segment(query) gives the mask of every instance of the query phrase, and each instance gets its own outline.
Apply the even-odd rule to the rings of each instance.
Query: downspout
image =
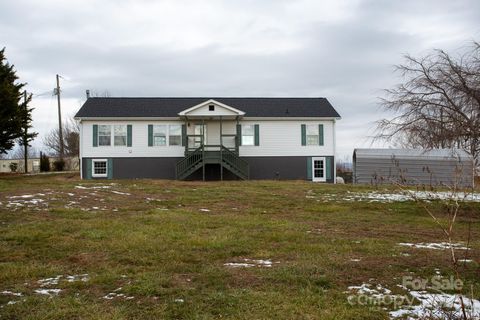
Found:
[[[83,159],[82,147],[83,139],[83,124],[81,120],[80,121],[80,129],[79,148],[79,163],[80,177],[83,181],[83,163],[82,165]]]
[[[222,120],[222,116],[220,116],[220,169],[221,181],[223,181],[223,135]]]
[[[333,162],[334,173],[333,175],[334,179],[333,183],[336,184],[336,147],[336,121],[337,120],[333,119],[333,156],[334,154],[333,160],[334,164]]]

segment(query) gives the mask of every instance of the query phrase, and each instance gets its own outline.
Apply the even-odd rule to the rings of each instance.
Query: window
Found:
[[[306,144],[309,145],[319,145],[319,129],[318,125],[307,125],[306,128]]]
[[[98,142],[99,146],[110,146],[111,144],[111,126],[109,125],[99,125],[98,128]]]
[[[215,105],[209,105],[209,111],[215,111]]]
[[[312,160],[312,170],[313,174],[312,177],[312,181],[326,181],[326,175],[325,158],[323,157],[313,157]]]
[[[114,146],[126,146],[127,144],[127,126],[125,125],[115,125],[114,128]]]
[[[167,143],[167,126],[165,125],[154,125],[153,128],[153,145],[156,146],[165,146]]]
[[[242,125],[242,142],[241,144],[245,146],[251,145],[252,147],[255,143],[255,132],[254,125]]]
[[[180,146],[182,141],[182,129],[181,125],[170,125],[169,128],[169,145],[172,146]]]
[[[107,165],[107,160],[105,159],[93,159],[92,162],[92,177],[106,177],[108,176]]]

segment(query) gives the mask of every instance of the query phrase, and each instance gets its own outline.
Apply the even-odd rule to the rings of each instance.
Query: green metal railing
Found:
[[[187,144],[185,152],[185,158],[176,163],[176,178],[182,180],[186,178],[201,167],[209,163],[217,163],[231,171],[242,179],[247,180],[249,179],[249,166],[248,162],[240,158],[238,154],[237,147],[227,147],[223,145],[204,145],[202,142],[201,145],[191,149]],[[189,137],[200,138],[203,143],[203,136],[194,135]]]
[[[203,162],[203,160],[204,146],[202,145],[196,149],[188,154],[185,158],[177,162],[176,167],[176,175],[177,179],[182,179],[186,178],[185,174],[193,168],[199,164]]]
[[[220,150],[221,157],[221,161],[226,163],[233,168],[238,171],[239,175],[242,179],[248,180],[249,178],[249,166],[248,162],[240,158],[237,153],[233,152],[229,149],[223,146],[221,146],[221,152]]]

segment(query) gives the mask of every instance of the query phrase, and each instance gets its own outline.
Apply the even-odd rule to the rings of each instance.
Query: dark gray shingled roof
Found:
[[[184,110],[211,99],[215,100],[245,112],[245,117],[341,117],[326,98],[220,98],[216,97],[180,98],[126,98],[116,97],[100,98],[96,97],[88,99],[77,113],[75,117],[81,118],[112,117],[178,117],[178,113]]]

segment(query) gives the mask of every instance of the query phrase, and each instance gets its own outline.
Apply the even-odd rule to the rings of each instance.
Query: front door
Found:
[[[194,146],[197,148],[201,146],[203,140],[204,145],[205,144],[207,144],[207,139],[206,124],[195,124],[194,131],[195,129],[194,136],[195,134],[194,142]]]
[[[327,181],[326,180],[326,168],[325,157],[312,157],[312,181],[323,182]]]

